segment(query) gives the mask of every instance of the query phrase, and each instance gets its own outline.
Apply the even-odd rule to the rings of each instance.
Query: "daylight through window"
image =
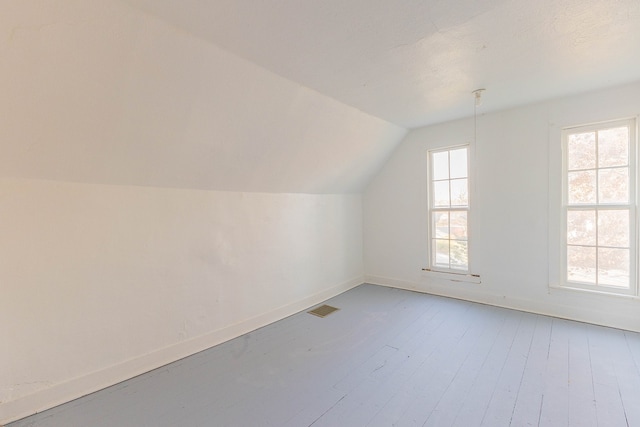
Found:
[[[568,129],[563,132],[564,152],[564,173],[563,206],[565,234],[564,259],[565,285],[608,292],[635,293],[636,262],[635,189],[636,178],[635,151],[635,121],[627,120]]]
[[[468,169],[468,146],[464,146],[443,150],[429,152],[430,166],[430,190],[429,205],[431,250],[430,261],[430,267],[437,270],[448,271],[467,272],[469,264],[468,255],[469,176]]]

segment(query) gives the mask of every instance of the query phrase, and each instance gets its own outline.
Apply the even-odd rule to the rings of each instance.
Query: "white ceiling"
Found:
[[[401,126],[411,128],[471,115],[473,111],[472,90],[484,87],[483,109],[490,111],[633,81],[640,79],[640,0],[281,0],[259,1],[217,0],[128,0],[135,6],[281,76],[370,114]]]
[[[31,178],[115,185],[133,185],[227,191],[287,193],[361,193],[408,131],[276,74],[121,1],[81,0],[4,0],[0,2],[0,130],[0,177]]]
[[[272,0],[268,1],[208,0],[4,0],[0,2],[0,123],[3,137],[0,143],[0,175],[122,185],[139,185],[210,190],[311,193],[355,193],[363,191],[406,134],[408,128],[473,115],[473,89],[486,87],[481,113],[539,100],[640,80],[640,0]]]

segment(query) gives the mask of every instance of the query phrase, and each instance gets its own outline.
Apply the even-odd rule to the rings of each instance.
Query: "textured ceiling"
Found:
[[[473,114],[473,89],[486,88],[481,111],[486,112],[545,99],[640,80],[640,0],[458,0],[271,0],[267,1],[207,0],[4,0],[0,2],[0,120],[0,172],[4,176],[129,185],[141,185],[212,190],[311,193],[360,193],[411,128]]]
[[[489,111],[633,81],[640,79],[640,0],[274,0],[268,1],[206,0],[129,0],[130,4],[277,74],[370,114],[404,127],[411,128],[470,115],[473,110],[472,90],[483,87],[487,89],[482,107]]]
[[[276,74],[124,2],[96,0],[4,0],[0,2],[0,130],[0,177],[31,178],[117,185],[133,185],[227,191],[284,193],[360,193],[407,133],[405,129],[366,113]]]

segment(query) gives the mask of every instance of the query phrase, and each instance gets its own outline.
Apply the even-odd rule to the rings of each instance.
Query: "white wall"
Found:
[[[368,282],[401,287],[633,330],[640,331],[640,299],[596,295],[548,287],[551,282],[556,283],[559,230],[560,129],[567,126],[638,115],[640,111],[640,82],[626,86],[494,113],[481,114],[478,118],[477,143],[472,146],[471,162],[473,185],[471,196],[470,241],[471,273],[481,275],[481,284],[455,282],[434,277],[421,271],[427,261],[427,186],[426,182],[427,150],[432,148],[473,142],[473,119],[467,119],[416,129],[407,136],[385,166],[369,185],[364,195],[364,235],[365,277]],[[485,96],[485,104],[490,97],[489,90]]]
[[[263,69],[121,1],[79,0],[7,0],[0,3],[0,130],[0,344],[0,424],[68,400],[174,360],[306,308],[363,281],[361,191],[407,131]]]
[[[363,282],[361,202],[360,195],[313,195],[221,192],[4,179],[0,183],[0,279],[2,294],[0,301],[0,342],[4,343],[0,366],[0,420],[5,421],[60,403],[172,361],[281,318]]]

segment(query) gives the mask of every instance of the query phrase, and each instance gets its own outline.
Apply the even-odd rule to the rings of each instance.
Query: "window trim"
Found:
[[[445,278],[454,281],[477,283],[481,283],[479,275],[470,274],[472,265],[470,253],[471,231],[470,223],[471,201],[471,190],[472,186],[471,173],[471,144],[465,143],[456,145],[439,147],[427,150],[427,262],[428,267],[423,269],[423,276],[439,278]],[[467,214],[467,269],[462,269],[446,268],[434,265],[433,258],[433,211],[465,211]],[[463,148],[466,149],[467,159],[467,169],[466,173],[467,185],[467,206],[450,206],[446,208],[433,208],[433,201],[434,192],[433,187],[433,176],[432,157],[434,153],[448,152]]]
[[[638,297],[638,270],[639,266],[638,253],[639,233],[637,209],[638,203],[638,122],[637,117],[626,118],[565,127],[560,129],[561,164],[560,213],[560,221],[559,276],[557,286],[552,281],[549,287],[580,291],[595,294],[634,297]],[[567,250],[568,246],[567,231],[567,218],[569,210],[584,210],[618,209],[629,211],[629,238],[629,288],[622,288],[609,285],[592,284],[575,281],[569,281],[567,275]],[[626,126],[629,130],[629,203],[591,203],[568,205],[568,136],[574,134],[598,131],[621,126]],[[596,248],[601,247],[596,244]]]

